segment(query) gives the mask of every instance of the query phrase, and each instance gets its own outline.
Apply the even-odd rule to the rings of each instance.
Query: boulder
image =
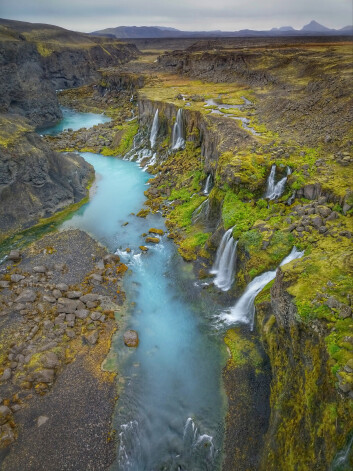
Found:
[[[139,339],[138,334],[135,330],[129,330],[124,333],[124,342],[126,346],[131,347],[137,347],[139,343]]]
[[[70,314],[75,312],[75,311],[80,309],[84,309],[84,305],[81,301],[65,298],[59,298],[58,300],[58,304],[57,311],[60,313]]]
[[[90,293],[85,295],[84,295],[80,297],[80,301],[82,301],[84,303],[91,302],[95,302],[99,299],[99,295],[98,294]]]
[[[52,369],[56,367],[60,364],[60,362],[57,355],[53,352],[49,352],[45,354],[43,360],[43,366],[47,369]]]
[[[96,344],[98,340],[99,334],[97,330],[96,330],[91,333],[91,334],[86,337],[87,342],[91,345],[95,345]]]
[[[100,319],[101,315],[102,315],[101,312],[97,311],[93,311],[95,312],[92,312],[90,316],[92,320],[96,321],[96,320]]]
[[[47,268],[44,266],[37,266],[33,267],[33,272],[41,274],[43,274],[47,272]]]
[[[150,228],[148,232],[151,234],[162,235],[164,234],[164,231],[162,229]]]
[[[0,425],[3,425],[10,420],[11,420],[12,416],[12,412],[11,412],[10,408],[4,405],[1,405],[0,408]]]
[[[318,216],[317,216],[311,219],[311,225],[315,227],[317,229],[319,229],[323,224],[322,218]]]
[[[10,278],[12,282],[15,282],[16,283],[20,281],[25,278],[23,275],[16,274],[12,274]]]
[[[82,292],[80,291],[68,291],[66,294],[67,298],[72,299],[77,299],[81,297],[82,296]]]
[[[21,259],[21,255],[19,250],[11,250],[11,251],[7,258],[8,260],[15,261],[15,262],[20,260]]]
[[[332,296],[327,299],[326,304],[329,308],[333,309],[337,309],[341,306],[340,305],[339,301],[334,298]]]
[[[34,378],[36,382],[41,383],[51,383],[54,381],[54,377],[55,373],[54,369],[48,368],[44,368],[46,369],[43,369],[34,373]]]
[[[97,274],[93,274],[89,277],[93,280],[97,282],[101,282],[103,281],[103,277],[101,275]]]
[[[4,448],[6,447],[15,441],[15,436],[12,428],[10,424],[8,423],[7,423],[1,426],[0,427],[0,448]]]
[[[29,289],[25,290],[15,299],[16,304],[17,303],[34,302],[36,299],[36,293],[32,290],[27,290]]]
[[[331,213],[332,212],[330,208],[325,206],[319,206],[317,209],[318,214],[324,218],[328,217]]]
[[[351,307],[345,304],[341,304],[339,307],[339,317],[343,319],[345,319],[351,316],[352,315],[352,311]]]
[[[64,283],[60,283],[56,285],[56,289],[62,291],[68,291],[69,287]]]
[[[53,296],[48,295],[45,295],[44,294],[43,299],[45,302],[54,303],[56,302],[56,298]]]
[[[88,317],[89,313],[89,310],[85,309],[80,309],[75,311],[75,316],[80,319],[84,319]]]
[[[12,375],[12,372],[10,368],[6,368],[3,373],[0,379],[2,381],[6,381],[10,379]]]
[[[6,280],[0,280],[0,288],[6,289],[7,288],[10,286],[10,282]]]
[[[146,237],[146,240],[145,238],[146,243],[151,243],[158,244],[160,241],[160,239],[156,237]]]
[[[327,221],[332,221],[338,218],[339,216],[337,212],[336,211],[332,211],[328,217],[327,216]]]

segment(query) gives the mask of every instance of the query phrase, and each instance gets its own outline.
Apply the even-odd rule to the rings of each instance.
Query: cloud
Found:
[[[274,26],[289,25],[299,28],[312,19],[316,20],[330,27],[341,27],[346,25],[348,20],[352,15],[352,5],[350,0],[282,0],[191,0],[168,1],[164,0],[19,0],[12,2],[6,0],[0,0],[0,10],[3,17],[25,21],[49,23],[77,30],[86,31],[122,25],[163,25],[176,27],[189,30],[212,29],[235,30],[244,28],[267,29]]]

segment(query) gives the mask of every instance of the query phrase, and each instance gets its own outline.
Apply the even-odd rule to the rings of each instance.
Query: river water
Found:
[[[173,243],[164,235],[158,245],[147,244],[149,251],[144,254],[138,247],[146,244],[142,234],[152,227],[165,229],[161,214],[150,215],[143,219],[133,215],[141,209],[150,176],[134,162],[90,153],[80,153],[96,170],[96,181],[92,188],[90,201],[62,225],[61,229],[78,228],[86,231],[113,252],[117,252],[130,269],[124,279],[128,314],[118,324],[124,328],[114,338],[110,359],[114,357],[117,364],[121,386],[113,424],[118,434],[117,458],[111,470],[128,471],[158,471],[162,470],[215,471],[220,469],[224,419],[226,402],[222,384],[222,368],[225,362],[225,352],[222,337],[214,328],[211,321],[215,311],[220,309],[197,284],[192,272],[192,267],[179,256]],[[130,349],[124,345],[122,335],[126,328],[138,330],[140,341],[138,349]],[[55,128],[48,132],[55,133]]]

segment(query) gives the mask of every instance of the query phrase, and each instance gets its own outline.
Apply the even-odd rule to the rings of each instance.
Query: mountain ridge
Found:
[[[331,29],[312,19],[308,24],[304,25],[300,30],[295,30],[291,25],[272,28],[271,30],[258,30],[244,29],[237,31],[223,31],[219,30],[207,31],[185,31],[167,27],[159,26],[121,26],[97,30],[88,34],[99,36],[105,36],[114,37],[120,39],[166,38],[209,37],[266,36],[295,36],[316,35],[320,34],[329,35],[353,35],[353,25],[348,25],[339,29]]]

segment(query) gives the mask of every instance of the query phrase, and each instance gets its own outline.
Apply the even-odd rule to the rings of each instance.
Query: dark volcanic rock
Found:
[[[83,158],[75,154],[59,154],[53,151],[49,147],[39,136],[34,133],[23,131],[31,130],[22,118],[14,118],[10,120],[6,117],[6,125],[16,136],[16,141],[0,147],[0,231],[6,234],[26,228],[38,222],[39,218],[48,217],[69,205],[80,201],[86,194],[86,187],[89,181],[93,176],[93,168]]]
[[[28,117],[35,126],[43,126],[58,121],[62,116],[56,94],[56,89],[76,87],[91,82],[99,77],[98,69],[111,66],[116,66],[135,58],[138,51],[135,45],[118,43],[118,41],[105,38],[96,38],[52,26],[27,23],[0,19],[0,111],[15,113]]]
[[[18,40],[6,41],[0,42],[0,108],[2,112],[9,112],[23,115],[29,118],[34,125],[44,125],[58,121],[62,115],[56,95],[55,90],[50,81],[45,75],[40,55],[35,45],[24,40]]]

